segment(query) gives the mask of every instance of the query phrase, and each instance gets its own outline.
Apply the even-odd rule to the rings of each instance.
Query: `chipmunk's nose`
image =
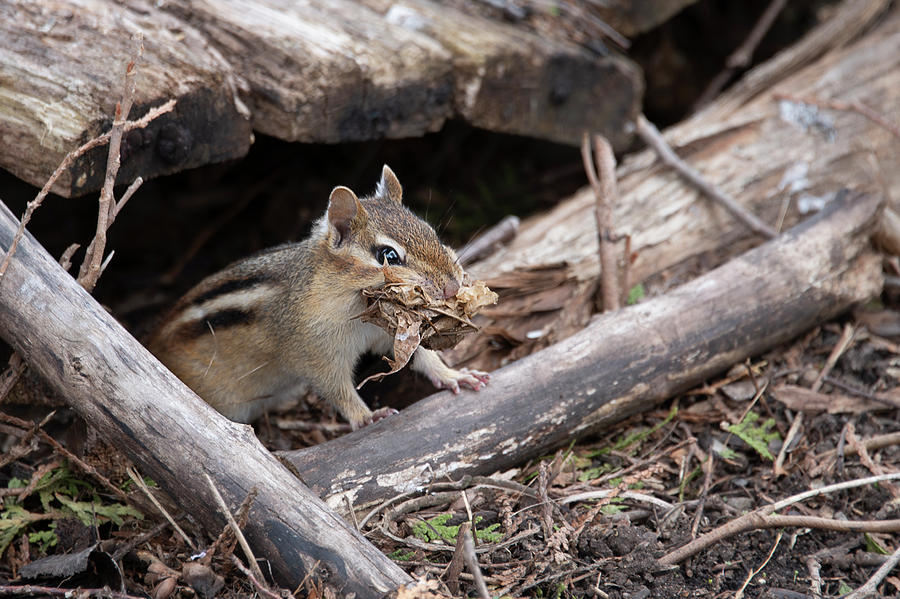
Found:
[[[443,299],[450,299],[456,296],[456,295],[459,290],[460,286],[459,282],[454,279],[450,279],[443,287]]]

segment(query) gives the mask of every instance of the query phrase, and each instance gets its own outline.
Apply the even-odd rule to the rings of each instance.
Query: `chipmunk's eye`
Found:
[[[397,265],[402,265],[403,261],[397,251],[393,248],[389,246],[380,246],[375,248],[374,253],[375,258],[380,264]]]

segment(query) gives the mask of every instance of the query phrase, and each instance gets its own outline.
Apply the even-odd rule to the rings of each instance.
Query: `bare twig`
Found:
[[[249,566],[255,577],[262,583],[265,579],[253,553],[248,543],[235,519],[216,486],[213,480],[208,473],[204,473],[211,490],[221,511],[231,526],[234,533],[243,551]]]
[[[820,571],[821,569],[821,564],[816,556],[812,555],[806,558],[805,560],[810,576],[810,592],[815,597],[821,597],[822,580]]]
[[[210,556],[218,552],[220,548],[229,536],[228,532],[232,532],[232,541],[223,554],[224,555],[229,555],[233,552],[234,546],[237,541],[237,537],[233,535],[231,524],[226,523],[216,540],[206,553]],[[237,511],[238,515],[236,519],[241,528],[245,527],[249,514],[249,510],[258,493],[258,489],[254,487],[243,500]]]
[[[636,501],[652,505],[667,510],[673,509],[677,506],[653,496],[631,491],[622,491],[618,489],[606,489],[569,495],[555,501],[560,505],[564,505],[569,503],[610,498],[614,497]]]
[[[848,445],[856,452],[864,466],[874,475],[884,474],[884,468],[873,461],[867,450],[861,443],[856,434],[855,427],[851,421],[846,424],[846,437]],[[883,486],[892,496],[895,502],[900,496],[900,492],[895,484],[885,482]]]
[[[471,522],[467,520],[459,524],[457,539],[457,543],[451,560],[445,572],[445,580],[449,589],[453,596],[458,596],[460,588],[460,577],[465,559],[465,551],[464,549],[465,539],[469,534],[471,530]]]
[[[4,377],[0,386],[0,402],[2,402],[12,389],[19,378],[26,368],[25,363],[17,353],[13,353],[9,359],[9,366],[4,373]]]
[[[140,489],[159,511],[173,528],[182,538],[185,542],[193,551],[197,548],[188,535],[184,532],[171,515],[160,503],[152,493],[143,480],[133,468],[129,467],[127,473],[136,486]]]
[[[620,296],[616,259],[614,249],[614,237],[612,229],[612,208],[617,198],[615,167],[615,158],[610,144],[602,135],[593,135],[593,160],[591,154],[591,136],[585,131],[582,139],[581,152],[585,170],[596,199],[595,215],[598,234],[603,310],[612,311],[620,308]]]
[[[769,239],[774,238],[777,234],[774,229],[744,208],[731,197],[717,189],[704,179],[698,171],[679,158],[670,147],[656,127],[646,119],[645,115],[639,114],[636,120],[636,129],[641,138],[653,149],[664,163],[675,170],[685,179],[706,196],[718,203],[751,230],[756,233]]]
[[[844,597],[844,599],[860,599],[877,595],[877,587],[896,566],[900,560],[900,545],[894,552],[862,586]]]
[[[232,555],[231,558],[234,565],[248,578],[259,593],[272,599],[282,599],[282,596],[269,589],[262,578],[258,566],[255,571],[259,572],[259,575],[254,574],[254,571],[252,571],[242,564],[240,560],[236,556]]]
[[[113,192],[121,160],[121,143],[124,132],[124,126],[132,106],[135,92],[135,72],[136,60],[131,60],[126,68],[124,89],[121,101],[116,104],[115,115],[110,134],[109,148],[104,183],[100,193],[97,225],[95,235],[86,250],[85,258],[79,272],[78,281],[88,292],[92,291],[100,275],[106,241],[106,233],[116,209],[116,202]],[[141,38],[137,59],[143,54],[143,42]]]
[[[810,389],[815,392],[819,390],[826,376],[830,373],[837,361],[850,345],[854,335],[854,328],[848,323],[845,327],[841,337],[831,352],[826,362]],[[803,412],[797,412],[776,459],[774,463],[773,470],[777,477],[787,473],[783,467],[788,451],[800,429],[804,419]]]
[[[464,556],[468,569],[473,576],[475,585],[481,599],[492,599],[486,585],[485,581],[478,563],[472,534],[468,534],[464,536],[463,550]]]
[[[735,599],[742,599],[744,591],[749,584],[763,569],[771,559],[775,551],[778,546],[783,535],[783,532],[779,531],[771,549],[764,561],[760,566],[749,574],[740,588],[735,595]]]
[[[900,432],[896,432],[874,437],[860,441],[860,446],[867,450],[871,451],[894,445],[900,444]],[[833,449],[814,456],[812,461],[819,465],[810,471],[809,477],[817,477],[827,468],[836,455],[837,451]],[[850,447],[844,450],[845,455],[856,454],[856,448]]]
[[[830,18],[818,25],[800,41],[747,73],[715,102],[706,109],[714,111],[721,118],[758,95],[772,89],[777,83],[831,49],[843,46],[853,39],[883,13],[890,4],[890,0],[845,0],[837,5]]]
[[[76,456],[63,446],[51,436],[43,430],[40,424],[37,427],[37,433],[42,439],[53,447],[55,451],[59,453],[69,461],[77,466],[83,471],[97,480],[122,501],[128,502],[128,498],[127,494],[115,485],[93,467]],[[0,411],[0,421],[28,430],[35,425],[31,422],[17,418]],[[44,420],[48,420],[52,413]]]
[[[88,598],[93,597],[105,599],[142,599],[136,596],[113,591],[107,588],[97,589],[87,589],[79,588],[77,591],[70,588],[61,588],[33,585],[0,585],[0,596],[24,597],[29,596],[48,596]]]
[[[458,259],[461,266],[466,266],[491,254],[498,247],[511,241],[517,235],[520,224],[520,220],[517,216],[511,215],[503,218],[497,223],[470,241],[458,251]]]
[[[846,489],[891,480],[900,479],[900,472],[847,481],[804,492],[756,509],[721,526],[660,558],[660,563],[667,565],[675,564],[726,538],[749,530],[790,526],[817,528],[847,532],[893,532],[900,531],[900,520],[874,521],[850,521],[804,516],[780,516],[773,513],[808,498]]]
[[[63,160],[44,185],[35,198],[28,203],[16,233],[3,261],[0,265],[0,282],[5,273],[27,226],[34,212],[42,203],[58,179],[72,164],[76,160],[93,149],[107,144],[110,140],[111,132],[107,132],[87,142],[75,150],[67,154]],[[172,111],[175,107],[177,101],[173,99],[161,105],[151,109],[140,119],[126,122],[124,126],[124,132],[145,128],[154,120],[162,115]]]
[[[750,65],[753,54],[761,41],[770,28],[788,0],[772,0],[742,44],[726,59],[725,67],[708,85],[694,105],[695,111],[703,107],[715,98],[738,69],[745,68]]]

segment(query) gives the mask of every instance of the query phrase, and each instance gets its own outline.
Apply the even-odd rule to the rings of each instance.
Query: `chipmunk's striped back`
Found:
[[[161,361],[210,404],[231,419],[244,422],[254,420],[266,407],[299,396],[309,385],[331,403],[357,428],[391,411],[371,412],[357,395],[352,375],[360,354],[370,351],[389,353],[393,340],[382,330],[355,318],[365,308],[361,290],[384,284],[383,264],[392,264],[392,272],[436,294],[455,295],[464,276],[453,251],[441,244],[433,230],[401,204],[402,187],[386,165],[375,195],[361,200],[348,188],[338,187],[332,192],[327,213],[316,225],[310,238],[300,243],[279,246],[238,262],[202,281],[176,304],[149,339],[148,347]],[[461,384],[480,389],[487,375],[454,370],[446,366],[435,352],[419,348],[412,367],[424,373],[437,385],[458,390]]]

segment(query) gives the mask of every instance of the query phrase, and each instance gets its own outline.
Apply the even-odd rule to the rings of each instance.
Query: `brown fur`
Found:
[[[360,355],[368,351],[385,354],[392,348],[392,338],[381,329],[354,318],[365,308],[361,290],[384,283],[383,271],[373,256],[373,249],[388,241],[405,254],[406,265],[391,268],[405,280],[419,284],[433,294],[456,292],[464,274],[452,250],[441,244],[434,230],[401,204],[402,187],[386,165],[375,196],[359,199],[348,188],[338,187],[332,193],[328,211],[306,241],[276,247],[234,264],[202,281],[179,301],[149,339],[148,347],[158,358],[211,405],[234,421],[251,422],[270,406],[300,396],[308,386],[333,404],[355,429],[372,421],[373,415],[354,389],[353,372]],[[432,351],[418,348],[412,367],[428,376],[437,385],[458,390],[460,383],[476,389],[484,383],[485,375],[451,369]]]

